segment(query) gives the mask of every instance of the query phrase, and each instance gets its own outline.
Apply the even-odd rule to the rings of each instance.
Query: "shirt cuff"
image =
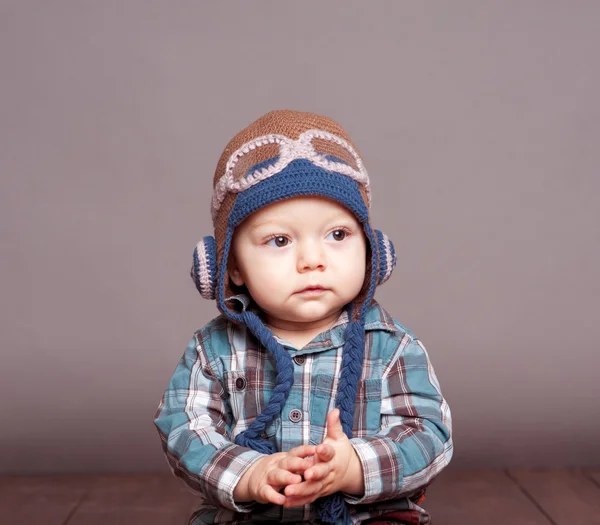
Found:
[[[255,504],[254,502],[234,502],[233,493],[239,481],[254,462],[265,455],[251,449],[237,445],[231,444],[218,450],[211,461],[205,466],[204,473],[208,485],[207,490],[210,494],[210,499],[217,502],[222,506],[229,509],[244,513],[250,512]]]
[[[361,497],[344,493],[344,498],[347,503],[353,505],[371,503],[378,500],[383,496],[395,490],[396,480],[401,479],[401,475],[399,471],[402,467],[398,462],[394,454],[384,442],[385,438],[370,437],[372,438],[351,438],[350,442],[357,454],[362,466],[364,481],[364,493]],[[382,457],[382,451],[387,451]]]

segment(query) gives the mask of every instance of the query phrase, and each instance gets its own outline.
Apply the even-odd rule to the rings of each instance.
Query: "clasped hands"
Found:
[[[240,480],[234,491],[234,499],[239,502],[248,501],[256,501],[260,503],[271,503],[287,507],[296,507],[311,503],[317,499],[339,491],[359,495],[364,492],[364,485],[362,469],[359,459],[348,438],[343,431],[340,420],[339,409],[335,409],[327,415],[327,435],[320,445],[303,445],[286,452],[275,453],[261,458],[252,465]]]

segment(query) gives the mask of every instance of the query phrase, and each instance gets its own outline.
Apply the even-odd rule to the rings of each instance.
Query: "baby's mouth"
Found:
[[[295,293],[304,294],[319,294],[325,292],[327,289],[319,285],[315,285],[313,286],[309,286]]]

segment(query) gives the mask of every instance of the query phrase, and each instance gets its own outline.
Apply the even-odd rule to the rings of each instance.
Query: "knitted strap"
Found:
[[[281,412],[289,396],[293,382],[294,369],[292,360],[288,352],[275,339],[272,333],[260,320],[254,313],[246,311],[242,315],[243,321],[257,338],[267,349],[275,359],[277,372],[276,385],[266,407],[248,427],[245,431],[236,436],[235,441],[238,445],[248,447],[265,454],[271,454],[276,452],[275,448],[271,442],[261,437],[266,428]]]
[[[362,369],[364,349],[364,322],[362,320],[351,322],[348,326],[346,332],[346,342],[344,346],[341,368],[341,376],[338,388],[336,403],[336,407],[340,409],[340,416],[342,427],[346,435],[351,438],[352,434],[354,407],[358,383],[362,373]]]
[[[348,438],[352,438],[354,407],[358,383],[361,378],[364,349],[364,320],[350,322],[347,328],[341,368],[341,375],[336,402],[336,407],[340,409],[340,418],[343,429]],[[324,523],[331,524],[339,523],[350,524],[350,516],[348,507],[341,493],[338,492],[318,500],[319,516]]]
[[[320,518],[323,523],[334,525],[341,523],[345,525],[350,525],[351,521],[348,506],[341,492],[337,492],[324,498],[317,499],[317,506]]]

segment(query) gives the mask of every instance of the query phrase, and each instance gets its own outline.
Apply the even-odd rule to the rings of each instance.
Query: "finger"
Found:
[[[305,457],[314,455],[316,447],[315,445],[303,445],[294,448],[288,451],[288,455],[294,457]]]
[[[279,462],[279,467],[288,471],[296,473],[303,473],[307,469],[314,465],[314,461],[313,457],[307,458],[292,457],[290,458],[286,458]]]
[[[318,446],[316,450],[316,454],[319,462],[324,461],[324,462],[331,461],[335,455],[335,449],[331,445],[323,443]]]
[[[266,484],[261,487],[259,494],[263,500],[259,503],[268,502],[275,504],[283,506],[286,502],[286,497],[278,492],[272,487]]]
[[[307,481],[311,481],[322,480],[328,475],[329,475],[332,469],[332,464],[329,462],[324,462],[322,463],[318,463],[314,466],[304,472],[304,479]]]
[[[287,485],[301,483],[303,478],[298,474],[294,474],[286,470],[279,468],[277,468],[270,471],[267,475],[267,482],[269,485],[282,487]]]
[[[322,491],[324,484],[320,481],[311,481],[293,485],[289,485],[284,489],[284,493],[286,497],[291,498],[303,498],[320,493]]]
[[[342,427],[340,419],[340,411],[336,408],[330,412],[327,416],[327,436],[336,439],[342,438],[345,434]]]

